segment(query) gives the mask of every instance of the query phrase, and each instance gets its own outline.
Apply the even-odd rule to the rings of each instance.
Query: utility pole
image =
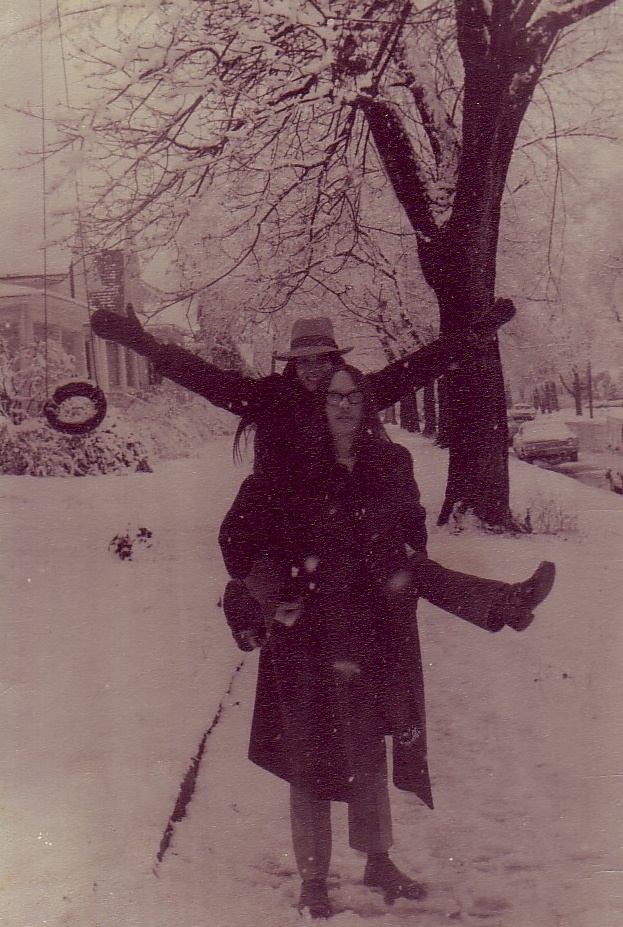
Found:
[[[587,367],[587,385],[589,408],[589,416],[592,420],[593,416],[593,399],[592,380],[591,363],[589,359]]]

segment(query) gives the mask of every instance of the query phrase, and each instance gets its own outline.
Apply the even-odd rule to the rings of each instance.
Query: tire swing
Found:
[[[46,161],[47,157],[44,66],[43,30],[43,22],[41,17],[40,29],[41,83],[41,104],[42,182],[43,204],[42,216],[44,245],[43,250],[45,357],[45,382],[46,398],[42,407],[42,412],[51,428],[59,432],[70,435],[88,435],[103,422],[107,412],[107,403],[105,395],[97,382],[97,372],[94,355],[93,360],[95,383],[81,380],[73,380],[56,387],[51,397],[48,396],[48,316],[47,299],[48,295],[47,282],[47,203]],[[76,196],[80,235],[82,240],[82,230],[80,200],[77,181],[76,184]],[[65,72],[65,58],[63,52],[62,59],[68,105],[69,105],[67,76]],[[90,322],[91,313],[87,288],[87,303],[86,308]],[[61,50],[63,45],[61,32]]]
[[[71,435],[84,435],[89,434],[97,428],[103,421],[107,413],[107,403],[105,395],[99,386],[87,381],[70,381],[56,388],[51,398],[47,399],[43,406],[43,413],[48,423],[54,430]]]

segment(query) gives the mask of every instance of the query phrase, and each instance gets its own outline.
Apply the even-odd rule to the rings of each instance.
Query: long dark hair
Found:
[[[346,363],[342,363],[339,369],[350,375],[356,389],[361,391],[364,397],[363,412],[358,433],[356,437],[353,449],[356,455],[364,447],[372,447],[392,443],[390,438],[381,422],[377,410],[374,396],[366,377],[360,370]],[[332,448],[332,441],[329,430],[326,412],[326,401],[329,388],[337,369],[333,369],[330,373],[326,374],[320,382],[314,395],[317,401],[317,406],[329,444]]]

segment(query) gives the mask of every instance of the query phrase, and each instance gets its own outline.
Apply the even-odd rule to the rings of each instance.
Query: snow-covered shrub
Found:
[[[559,535],[575,533],[578,529],[578,515],[566,513],[559,500],[554,497],[540,493],[529,499],[525,516],[519,520],[526,531],[536,534]]]
[[[126,432],[114,421],[85,436],[77,436],[62,434],[51,429],[44,421],[30,418],[16,424],[4,415],[0,415],[0,473],[44,477],[80,476],[123,472],[128,470],[150,472],[146,449],[141,440]]]
[[[190,456],[198,452],[202,445],[215,436],[235,433],[238,420],[234,415],[213,406],[203,398],[165,379],[161,385],[138,390],[128,390],[108,396],[109,406],[119,413],[128,426],[138,432],[148,449],[150,459],[177,459]]]
[[[59,384],[76,378],[74,361],[57,342],[50,341],[46,347],[41,341],[11,354],[5,341],[0,338],[0,473],[45,476],[65,476],[120,472],[124,470],[150,470],[147,460],[183,458],[197,453],[203,443],[216,435],[232,434],[238,421],[234,416],[213,406],[204,399],[166,380],[162,384],[139,390],[126,389],[107,395],[108,414],[102,425],[90,435],[80,436],[63,435],[51,429],[42,413],[44,401]]]
[[[54,339],[46,343],[39,341],[12,352],[4,339],[0,339],[0,474],[47,476],[75,476],[121,472],[127,470],[150,470],[145,445],[140,439],[125,429],[113,418],[109,418],[104,425],[88,435],[78,436],[63,434],[52,429],[42,414],[43,403],[59,384],[76,377],[75,361]]]
[[[18,423],[39,414],[43,403],[58,384],[76,377],[76,369],[74,358],[57,342],[51,339],[46,343],[38,340],[13,352],[4,338],[0,338],[0,411],[13,422]]]

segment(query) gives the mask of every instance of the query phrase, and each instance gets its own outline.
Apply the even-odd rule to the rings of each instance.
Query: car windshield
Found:
[[[527,438],[550,439],[556,439],[567,440],[573,436],[571,431],[565,424],[561,423],[545,421],[540,421],[524,425],[521,430],[521,436]]]

